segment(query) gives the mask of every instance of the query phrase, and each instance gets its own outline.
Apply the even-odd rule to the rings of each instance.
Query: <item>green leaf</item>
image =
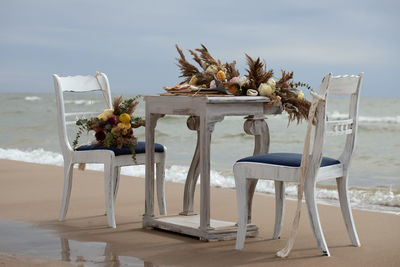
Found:
[[[136,153],[134,147],[135,146],[131,143],[128,143],[127,145],[129,149],[132,154],[132,158],[135,163],[137,163],[136,160]]]
[[[106,136],[105,141],[105,145],[106,147],[110,147],[112,144],[113,138],[114,140],[114,135],[112,133],[108,133]]]

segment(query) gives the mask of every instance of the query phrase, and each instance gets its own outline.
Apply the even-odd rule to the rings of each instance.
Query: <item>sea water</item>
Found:
[[[400,214],[400,98],[366,98],[362,97],[360,102],[358,135],[349,177],[350,195],[353,207],[378,211]],[[1,93],[0,98],[0,158],[30,162],[63,166],[63,161],[58,138],[56,105],[54,94],[23,94]],[[217,123],[212,136],[211,153],[211,185],[224,188],[234,188],[232,166],[236,160],[252,154],[254,147],[254,137],[245,134],[243,130],[243,117],[226,117],[221,123]],[[166,116],[158,121],[156,132],[156,142],[161,143],[168,148],[167,159],[166,180],[184,183],[196,144],[197,133],[189,130],[186,125],[187,116]],[[271,139],[270,152],[302,152],[306,123],[288,122],[287,114],[267,117],[267,122],[269,126]],[[80,94],[71,94],[65,99],[69,107],[68,112],[87,110],[102,112],[103,106],[100,95],[93,97]],[[338,197],[334,181],[318,185],[317,195],[320,202],[337,204]],[[345,137],[326,137],[324,156],[338,157],[342,152]],[[347,107],[340,98],[332,98],[328,104],[328,118],[332,120],[344,117],[343,109]],[[145,173],[144,166],[123,167],[122,174],[144,177]],[[256,190],[261,193],[272,194],[275,188],[272,181],[260,181]],[[296,198],[296,186],[290,184],[286,187],[288,197]],[[71,141],[77,133],[74,125],[75,117],[68,128]],[[144,117],[144,104],[142,100],[134,115]],[[144,128],[135,129],[135,135],[144,142]],[[84,134],[79,143],[91,142],[94,136]],[[102,165],[88,165],[89,169],[102,170]]]

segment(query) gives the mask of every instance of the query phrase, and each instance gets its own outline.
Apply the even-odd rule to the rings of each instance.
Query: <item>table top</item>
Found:
[[[233,96],[229,95],[225,96],[188,96],[158,95],[145,95],[144,98],[146,102],[148,100],[153,101],[157,100],[168,101],[172,100],[179,101],[188,101],[188,100],[197,102],[216,103],[231,103],[238,102],[236,103],[245,102],[259,102],[266,103],[270,102],[269,98],[264,96]]]
[[[280,102],[279,103],[271,104],[269,98],[262,96],[229,96],[225,97],[217,96],[176,96],[154,95],[143,96],[146,103],[146,111],[151,113],[158,114],[189,115],[202,116],[207,114],[207,116],[239,116],[246,115],[259,116],[271,114],[278,114],[282,113],[282,106]]]

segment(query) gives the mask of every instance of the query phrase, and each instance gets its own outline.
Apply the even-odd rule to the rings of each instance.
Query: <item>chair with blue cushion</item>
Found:
[[[358,75],[346,76],[334,76],[327,74],[319,87],[321,95],[339,95],[350,100],[348,110],[338,112],[348,114],[346,119],[329,121],[326,115],[326,101],[319,102],[316,109],[316,116],[314,137],[311,155],[309,155],[305,178],[304,193],[312,229],[319,249],[323,255],[330,255],[320,223],[316,202],[315,190],[317,182],[328,179],[336,179],[342,213],[351,243],[355,246],[360,246],[359,240],[353,220],[348,193],[348,176],[351,159],[355,144],[358,122],[358,114],[359,94],[364,73]],[[280,237],[283,221],[285,193],[285,182],[299,183],[302,154],[296,153],[269,153],[242,158],[236,162],[233,168],[236,186],[238,209],[238,231],[236,245],[236,249],[240,250],[244,246],[246,227],[248,220],[248,206],[251,201],[248,197],[246,185],[250,179],[263,179],[275,181],[275,194],[276,204],[273,240]],[[346,135],[345,145],[340,157],[336,159],[323,156],[324,135]]]
[[[73,76],[61,77],[57,75],[53,75],[57,107],[58,131],[64,162],[64,185],[61,209],[59,219],[61,222],[65,219],[68,209],[72,185],[73,169],[75,164],[86,163],[97,163],[104,164],[104,178],[106,210],[109,226],[115,228],[116,226],[114,211],[114,205],[119,185],[120,171],[121,167],[135,165],[145,165],[145,142],[139,142],[135,148],[136,156],[136,161],[132,160],[132,155],[130,151],[127,147],[118,148],[114,147],[109,148],[95,145],[83,145],[74,150],[70,144],[67,132],[67,125],[75,125],[75,121],[67,119],[72,117],[79,118],[95,116],[103,112],[104,109],[96,112],[90,112],[79,110],[79,112],[66,112],[66,104],[71,101],[64,101],[64,94],[69,93],[100,93],[101,97],[104,101],[104,108],[108,109],[112,108],[111,95],[108,79],[104,73],[98,73],[94,76],[90,75],[86,76]],[[155,144],[156,181],[157,185],[157,195],[160,214],[165,216],[166,210],[164,191],[164,185],[166,149],[163,145]]]

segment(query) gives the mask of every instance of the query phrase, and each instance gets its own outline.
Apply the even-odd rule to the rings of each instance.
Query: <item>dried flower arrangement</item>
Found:
[[[73,142],[73,149],[76,150],[80,136],[85,131],[89,132],[94,130],[96,139],[95,144],[100,146],[113,147],[120,149],[124,146],[128,147],[132,154],[133,160],[136,160],[136,156],[134,147],[137,145],[137,139],[134,135],[133,129],[138,127],[145,126],[145,122],[142,118],[133,116],[134,110],[138,104],[137,100],[140,96],[123,100],[122,96],[114,99],[113,104],[113,109],[107,109],[102,113],[96,117],[94,117],[87,119],[80,119],[75,122],[78,127],[78,131]]]
[[[177,58],[179,68],[181,72],[180,77],[184,78],[183,82],[173,87],[163,87],[169,94],[188,94],[197,95],[201,92],[208,95],[215,94],[228,94],[238,96],[264,96],[269,98],[271,105],[281,102],[283,108],[289,115],[289,122],[296,119],[299,123],[303,118],[307,119],[310,106],[310,102],[304,98],[304,93],[296,88],[300,87],[304,87],[310,90],[309,84],[299,82],[293,83],[293,72],[287,72],[281,69],[281,78],[276,78],[272,69],[267,70],[266,64],[259,57],[255,60],[246,54],[248,68],[246,69],[247,74],[241,77],[239,72],[236,68],[236,61],[222,64],[221,61],[213,58],[205,46],[202,43],[200,48],[193,50],[188,50],[192,56],[194,61],[201,67],[201,70],[187,61],[181,49],[177,45],[175,46],[181,58]]]

